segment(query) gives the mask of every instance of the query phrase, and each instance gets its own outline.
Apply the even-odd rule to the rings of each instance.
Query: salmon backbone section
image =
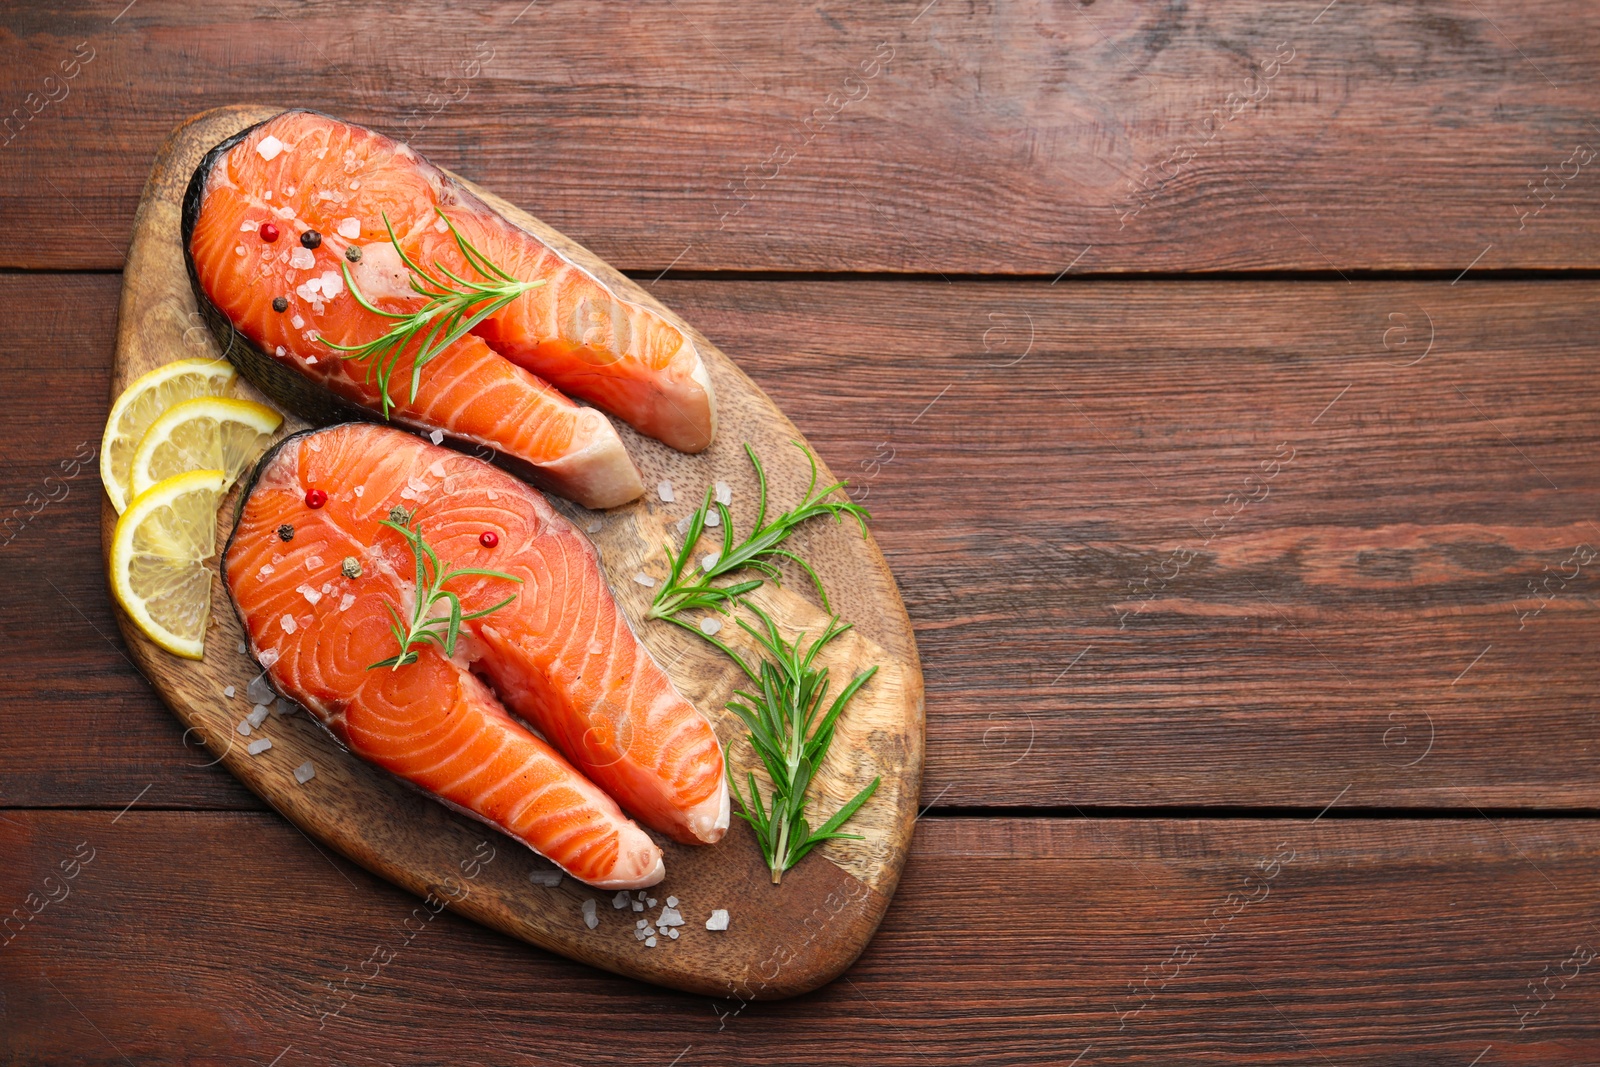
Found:
[[[221,142],[201,159],[183,200],[182,236],[196,297],[231,360],[273,399],[318,425],[355,417],[382,420],[495,450],[538,484],[588,507],[614,507],[640,496],[643,481],[604,411],[679,451],[698,452],[711,445],[717,410],[708,370],[693,338],[652,308],[624,299],[603,281],[510,220],[410,148],[374,131],[313,112],[284,112]],[[368,349],[399,328],[393,348]],[[446,345],[452,322],[471,327]]]
[[[600,888],[640,888],[659,883],[665,872],[661,850],[637,822],[684,844],[714,843],[726,833],[730,812],[722,749],[708,719],[681,694],[631,629],[604,580],[594,545],[531,486],[482,461],[379,424],[357,421],[309,431],[285,439],[263,458],[246,490],[222,562],[224,580],[248,636],[249,648],[275,690],[303,705],[348,751],[524,843],[582,881]],[[462,618],[456,639],[403,643],[395,627],[417,619],[419,585],[456,594]],[[434,553],[418,583],[418,542]],[[448,571],[491,571],[443,578]],[[421,614],[448,614],[442,603]]]

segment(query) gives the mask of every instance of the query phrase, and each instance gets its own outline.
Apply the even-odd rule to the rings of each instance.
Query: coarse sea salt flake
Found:
[[[296,589],[310,604],[315,605],[322,599],[323,594],[308,584],[302,584]]]
[[[275,664],[279,658],[279,654],[277,650],[273,648],[263,649],[259,657],[259,662],[263,668],[269,668]]]
[[[301,246],[292,250],[290,257],[290,266],[299,270],[312,268],[315,264],[316,260],[311,250]]]
[[[591,534],[600,532],[603,527],[602,521],[596,518],[587,524],[586,531]]]
[[[252,220],[245,220],[240,227],[241,232],[258,232],[259,226],[259,222]]]
[[[244,641],[240,641],[237,646],[237,651],[242,654],[246,653],[248,649],[247,645]]]
[[[256,150],[263,160],[270,161],[276,158],[283,150],[283,143],[277,138],[269,134],[258,143]]]
[[[293,774],[295,779],[299,784],[303,785],[315,776],[315,769],[311,761],[308,760],[303,763],[294,769]]]
[[[666,931],[669,937],[675,940],[679,938],[679,930],[675,928],[671,928]]]
[[[658,483],[657,491],[660,500],[667,503],[671,503],[675,502],[675,495],[672,483],[668,480],[664,480]]]
[[[305,321],[303,317],[297,313],[291,318],[291,323],[295,329],[301,329],[305,326]]]
[[[719,528],[721,520],[720,512],[714,510],[707,513],[704,525],[708,528]]]
[[[341,612],[346,611],[354,603],[355,597],[351,594],[347,593],[342,596],[338,610]]]
[[[642,912],[644,909],[644,905],[642,901],[632,901],[631,904],[633,911],[638,912]]]
[[[343,218],[338,224],[336,230],[339,235],[348,239],[354,239],[360,237],[360,221],[354,217]]]
[[[558,869],[537,869],[530,872],[529,881],[533,884],[552,888],[560,885],[563,878],[563,872]]]
[[[433,475],[434,477],[441,478],[445,477],[446,471],[442,461],[435,461],[428,469],[429,474]]]
[[[703,571],[709,572],[716,564],[720,558],[720,552],[712,552],[703,556],[701,560],[701,566]]]
[[[723,624],[720,619],[713,617],[707,617],[701,619],[699,623],[699,628],[704,635],[709,636],[713,636],[719,632],[722,628]]]
[[[231,699],[236,695],[236,688],[231,685],[224,688],[223,694],[226,698]],[[241,647],[240,651],[243,652],[244,648]]]
[[[683,925],[684,921],[681,916],[680,912],[675,908],[670,906],[665,908],[655,923],[661,927],[674,927]]]
[[[314,570],[322,565],[323,561],[321,557],[316,555],[309,555],[305,561],[305,568],[309,571]]]
[[[358,498],[362,497],[364,494],[364,486],[360,485],[356,485],[353,490],[354,495]]]
[[[252,728],[248,720],[241,720],[236,727],[238,733],[243,736],[250,736]]]
[[[621,891],[613,898],[612,903],[614,909],[621,910],[629,906],[630,900],[628,893],[625,891]]]
[[[715,494],[714,498],[716,502],[726,505],[731,504],[732,499],[731,492],[731,487],[725,482],[720,480],[715,482],[714,486]]]
[[[285,347],[280,345],[275,347],[275,355],[280,358],[284,357],[288,353]]]
[[[656,936],[651,936],[645,939],[645,946],[652,948],[656,947],[658,943]]]
[[[596,912],[596,901],[592,898],[585,900],[582,906],[582,911],[585,924],[587,928],[592,930],[597,927],[599,921]]]
[[[252,742],[247,747],[248,754],[255,756],[272,748],[272,741],[266,738],[262,738]]]
[[[669,896],[666,900],[667,906],[671,908],[677,908],[679,904],[679,899],[675,896]]]
[[[286,633],[291,634],[295,633],[298,625],[292,615],[286,613],[280,617],[280,624],[282,628]]]
[[[647,588],[653,588],[656,584],[656,580],[640,571],[634,575],[633,580],[638,584]]]
[[[706,929],[713,931],[726,931],[729,926],[729,912],[725,909],[715,909],[706,923]]]
[[[433,444],[438,445],[442,443],[445,434],[440,430],[436,429],[429,433],[429,439]]]
[[[342,278],[337,272],[327,271],[320,276],[321,288],[324,298],[331,299],[337,296],[343,291],[344,285]]]
[[[246,716],[246,720],[251,727],[258,727],[265,721],[269,714],[269,708],[264,704],[257,704],[252,709],[250,713]]]
[[[263,674],[252,679],[247,686],[247,697],[254,703],[266,703],[271,701],[275,695]],[[265,659],[265,651],[262,658]]]

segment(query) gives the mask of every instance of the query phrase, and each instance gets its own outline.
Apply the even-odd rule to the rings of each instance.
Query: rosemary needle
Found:
[[[344,345],[321,339],[329,348],[346,353],[342,358],[367,361],[367,381],[377,378],[382,398],[382,413],[387,420],[393,407],[389,383],[404,350],[419,336],[423,338],[411,364],[410,401],[416,401],[423,367],[477,324],[529,290],[544,285],[543,280],[520,281],[500,268],[463,237],[439,208],[435,207],[470,267],[486,280],[469,282],[435,260],[435,275],[413,261],[402,247],[385,213],[382,218],[390,241],[411,274],[410,289],[427,300],[420,308],[410,312],[389,312],[376,307],[359,291],[346,260],[340,262],[346,284],[357,303],[369,312],[394,321],[395,325],[380,337],[358,345]]]
[[[709,487],[701,505],[694,514],[681,549],[675,553],[670,545],[666,546],[670,565],[670,574],[645,616],[686,625],[677,615],[693,609],[712,609],[726,614],[725,605],[763,585],[763,579],[750,579],[727,586],[713,586],[712,581],[742,569],[754,570],[776,582],[782,575],[773,559],[785,558],[799,565],[811,579],[825,612],[831,612],[826,592],[815,570],[804,560],[781,546],[797,527],[810,518],[830,514],[841,523],[846,513],[856,518],[865,536],[868,512],[855,502],[825,499],[848,483],[840,481],[817,491],[818,468],[815,456],[799,442],[792,442],[807,458],[810,465],[810,483],[800,504],[766,523],[768,488],[764,469],[754,449],[746,442],[744,448],[756,472],[759,486],[759,501],[756,519],[747,539],[735,546],[732,519],[727,505],[715,500]],[[709,564],[695,577],[690,566],[696,544],[706,526],[706,518],[714,504],[721,521],[722,545]]]
[[[415,560],[415,602],[410,621],[405,620],[394,606],[385,600],[385,606],[392,618],[391,631],[400,644],[400,653],[369,666],[368,670],[386,667],[397,668],[418,661],[420,649],[430,642],[440,648],[446,657],[453,655],[462,622],[484,617],[515,601],[516,593],[491,607],[464,614],[458,594],[443,588],[444,583],[454,578],[466,576],[490,577],[522,584],[522,579],[497,571],[474,568],[453,569],[443,564],[415,524],[403,525],[390,520],[381,520],[382,524],[400,533],[410,546]],[[445,615],[431,615],[433,607],[441,601],[449,604]]]
[[[813,665],[822,648],[851,627],[833,617],[821,635],[804,648],[805,634],[786,642],[772,618],[757,605],[747,605],[764,623],[764,633],[740,618],[739,625],[755,638],[770,658],[763,659],[758,671],[729,651],[755,684],[752,691],[738,690],[727,706],[749,727],[748,741],[761,760],[773,785],[768,803],[763,803],[753,771],[748,774],[748,800],[734,777],[731,761],[726,764],[730,788],[741,809],[738,814],[753,828],[774,884],[816,845],[831,838],[861,839],[861,835],[842,833],[839,828],[874,794],[882,778],[878,776],[814,831],[805,817],[806,793],[833,740],[838,719],[851,698],[878,671],[876,665],[856,675],[823,712],[829,688],[828,668]]]

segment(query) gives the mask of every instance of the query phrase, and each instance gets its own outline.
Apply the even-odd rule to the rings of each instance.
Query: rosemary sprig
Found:
[[[453,655],[462,623],[486,616],[514,602],[516,593],[488,608],[464,614],[457,593],[443,589],[444,583],[456,577],[478,576],[502,579],[522,584],[522,579],[497,571],[474,568],[454,569],[441,563],[436,553],[426,542],[420,528],[382,519],[382,524],[401,534],[411,547],[416,564],[415,599],[411,620],[405,620],[394,606],[386,601],[385,606],[392,618],[391,631],[401,646],[399,654],[368,666],[369,670],[390,667],[394,669],[418,661],[420,648],[430,642],[440,648],[446,657]],[[448,603],[448,613],[443,615],[431,615],[433,608],[440,600]]]
[[[419,334],[423,338],[412,363],[410,400],[415,402],[423,367],[477,324],[529,290],[545,284],[542,280],[522,281],[502,270],[465,239],[440,209],[436,207],[470,267],[486,280],[469,282],[435,260],[433,275],[409,258],[395,234],[385,212],[383,220],[389,239],[411,274],[410,288],[427,301],[413,312],[389,312],[376,307],[359,291],[346,260],[340,262],[347,288],[362,308],[397,323],[382,336],[360,345],[344,345],[321,339],[327,347],[346,353],[342,358],[368,361],[367,382],[377,377],[382,397],[382,411],[386,420],[392,411],[389,383],[403,351]],[[460,287],[454,289],[444,278]]]
[[[754,691],[737,690],[727,706],[749,727],[748,740],[765,767],[773,785],[768,803],[763,803],[753,771],[748,774],[749,798],[744,797],[729,760],[726,765],[730,788],[741,809],[738,814],[753,827],[774,884],[818,843],[836,838],[861,839],[861,835],[842,833],[839,828],[873,795],[882,778],[877,777],[814,831],[805,818],[806,793],[831,744],[838,720],[848,701],[878,671],[876,665],[856,675],[819,717],[829,690],[828,669],[813,666],[821,648],[851,627],[834,617],[819,637],[802,650],[805,633],[786,643],[773,619],[756,604],[746,604],[764,622],[764,633],[741,618],[737,622],[768,652],[758,671],[720,642],[755,684]]]
[[[712,581],[742,569],[752,569],[778,583],[782,574],[773,559],[785,558],[799,565],[811,579],[825,612],[832,613],[825,590],[815,570],[804,560],[781,546],[797,526],[811,518],[828,513],[841,523],[846,513],[856,518],[865,536],[868,512],[854,502],[824,499],[847,484],[843,480],[816,491],[818,471],[815,456],[798,442],[791,442],[805,454],[810,464],[810,482],[801,503],[767,523],[767,478],[758,456],[747,442],[744,447],[757,475],[760,490],[758,512],[750,535],[736,546],[729,507],[714,498],[713,489],[708,488],[703,503],[693,515],[682,547],[675,554],[670,544],[666,546],[671,571],[645,617],[666,620],[700,632],[676,616],[693,609],[711,609],[726,614],[725,605],[763,585],[763,579],[750,579],[727,586],[713,586]],[[690,563],[713,503],[721,520],[722,546],[711,564],[694,577]]]

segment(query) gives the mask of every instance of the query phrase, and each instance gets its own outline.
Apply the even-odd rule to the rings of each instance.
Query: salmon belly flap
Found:
[[[528,465],[549,487],[590,507],[612,507],[639,496],[643,485],[615,430],[600,411],[575,404],[569,393],[684,451],[708,447],[715,430],[715,403],[707,370],[692,338],[654,310],[620,298],[609,286],[509,220],[405,146],[373,131],[311,112],[291,111],[269,120],[216,149],[196,173],[186,213],[190,262],[201,294],[268,360],[355,406],[407,426],[485,445]],[[400,322],[386,315],[412,315],[431,306],[411,285],[430,276],[452,291],[468,292],[464,284],[498,282],[491,268],[532,286],[494,309],[489,298],[468,305],[462,323],[487,312],[468,332],[440,350],[427,335],[449,312],[441,311],[394,353],[386,388],[376,371],[388,358],[346,350],[380,339]],[[462,240],[482,255],[471,257]]]
[[[653,885],[664,875],[661,850],[622,810],[651,828],[687,843],[717,841],[728,824],[722,752],[709,721],[681,695],[629,628],[606,587],[592,544],[533,489],[483,462],[378,424],[350,422],[292,437],[261,463],[224,556],[224,576],[256,656],[276,689],[307,707],[351,752],[519,839],[583,881],[607,889]],[[415,662],[380,666],[402,651],[390,611],[409,622],[417,596],[414,547],[386,519],[419,532],[445,568],[490,570],[506,576],[465,575],[445,581],[466,615],[507,602],[489,614],[463,622],[452,656],[437,644],[421,643]]]

